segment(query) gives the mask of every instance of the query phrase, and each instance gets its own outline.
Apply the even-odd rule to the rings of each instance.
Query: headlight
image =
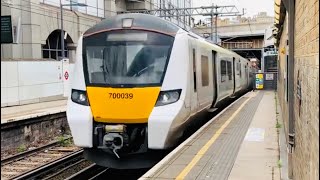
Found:
[[[84,91],[72,89],[71,98],[72,101],[76,103],[88,106],[89,105],[86,93],[86,91]]]
[[[157,106],[161,106],[173,103],[179,100],[181,92],[181,89],[177,89],[179,90],[163,91],[161,91],[158,97],[158,99],[156,105]]]

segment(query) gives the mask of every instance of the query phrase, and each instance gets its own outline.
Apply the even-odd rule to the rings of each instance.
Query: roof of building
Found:
[[[265,30],[258,30],[254,31],[247,31],[235,32],[219,33],[219,37],[222,38],[238,37],[246,37],[251,36],[249,37],[256,36],[264,36],[265,32]]]

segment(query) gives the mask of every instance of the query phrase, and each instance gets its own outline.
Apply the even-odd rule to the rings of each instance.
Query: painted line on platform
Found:
[[[172,151],[152,168],[148,171],[141,177],[140,176],[139,180],[144,180],[148,179],[153,178],[153,175],[164,165],[173,157],[187,144],[197,136],[206,128],[211,124],[233,105],[238,102],[244,97],[250,97],[255,96],[254,92],[250,91],[242,96],[238,99],[229,105],[225,108],[219,113],[205,124],[192,135],[182,143],[176,148]]]
[[[197,153],[191,161],[180,173],[176,178],[177,179],[184,179],[196,164],[203,156],[211,146],[218,138],[222,133],[223,131],[230,123],[234,118],[247,103],[252,97],[249,97],[246,101],[241,104],[240,106],[228,119],[218,130],[212,137]]]

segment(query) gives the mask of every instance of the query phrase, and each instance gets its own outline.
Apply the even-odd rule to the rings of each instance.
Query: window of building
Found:
[[[45,58],[60,60],[62,56],[61,43],[61,37],[60,30],[55,30],[49,35],[46,41],[46,45],[42,45],[42,57]],[[70,43],[74,43],[68,33],[65,40],[64,38],[64,57],[69,57],[67,44]]]
[[[67,6],[63,6],[64,9],[70,9],[68,10],[78,11],[82,13],[94,16],[101,17],[105,17],[105,4],[104,0],[72,0],[72,3],[73,5]],[[40,2],[54,6],[60,7],[60,4],[58,0],[40,0]],[[75,4],[79,3],[85,4],[88,6],[78,6]],[[67,4],[71,2],[70,0],[64,2],[67,3]]]
[[[201,58],[201,62],[202,78],[202,86],[208,86],[209,84],[209,69],[208,58],[207,56],[203,56],[202,54]]]

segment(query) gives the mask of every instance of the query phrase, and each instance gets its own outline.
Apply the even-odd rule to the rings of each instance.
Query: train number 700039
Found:
[[[133,98],[133,94],[131,93],[109,93],[109,98],[116,99],[132,99]]]

